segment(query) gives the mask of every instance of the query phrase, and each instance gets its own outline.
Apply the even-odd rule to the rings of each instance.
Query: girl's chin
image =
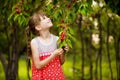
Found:
[[[54,25],[52,24],[48,25],[51,27]]]

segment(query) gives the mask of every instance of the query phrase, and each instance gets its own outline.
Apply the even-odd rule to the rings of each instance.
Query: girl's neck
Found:
[[[42,31],[40,32],[40,36],[39,37],[43,39],[46,39],[51,37],[51,33],[48,31],[50,30],[46,31]]]

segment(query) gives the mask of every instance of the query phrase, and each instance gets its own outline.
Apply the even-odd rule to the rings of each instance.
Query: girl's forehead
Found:
[[[45,16],[46,15],[41,15],[39,16],[40,20],[44,18]]]
[[[43,12],[41,12],[40,15],[43,16],[46,14]]]
[[[45,13],[40,13],[40,15],[41,17],[45,16]]]

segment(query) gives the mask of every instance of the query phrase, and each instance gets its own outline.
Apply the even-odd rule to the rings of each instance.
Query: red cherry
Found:
[[[64,29],[66,27],[61,25],[61,26],[59,27]]]
[[[18,9],[16,9],[16,13],[19,14],[22,12]]]
[[[69,8],[71,7],[71,4],[69,3],[65,5]]]
[[[61,41],[64,41],[65,37],[65,32],[62,32],[60,38]]]
[[[73,2],[76,2],[78,0],[73,0]]]
[[[64,23],[64,22],[63,18],[60,22],[63,23]]]

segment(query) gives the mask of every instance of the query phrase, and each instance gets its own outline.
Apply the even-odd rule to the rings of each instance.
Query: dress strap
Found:
[[[38,50],[40,53],[40,43],[38,37],[36,37],[35,40],[37,44]]]

